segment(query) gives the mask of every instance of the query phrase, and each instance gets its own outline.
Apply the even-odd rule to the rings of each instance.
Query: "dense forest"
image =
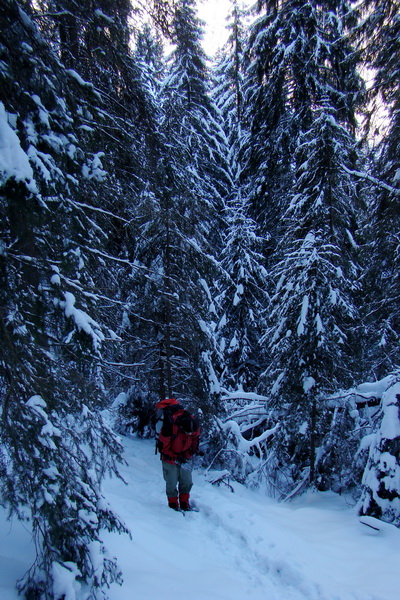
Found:
[[[152,437],[155,402],[175,396],[201,418],[204,462],[246,485],[258,487],[281,502],[312,488],[350,494],[361,512],[400,526],[400,205],[400,10],[399,0],[258,0],[250,10],[233,0],[227,23],[230,38],[212,62],[202,47],[203,28],[193,0],[2,0],[0,8],[0,375],[1,431],[0,446],[1,502],[14,516],[31,521],[38,559],[18,586],[26,599],[57,599],[52,584],[56,570],[66,571],[86,585],[89,599],[105,599],[107,586],[121,575],[103,544],[100,530],[127,531],[102,495],[101,482],[125,460],[118,434],[131,433]]]

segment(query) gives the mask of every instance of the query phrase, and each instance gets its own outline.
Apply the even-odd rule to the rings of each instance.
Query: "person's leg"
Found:
[[[172,508],[177,509],[179,508],[178,501],[178,497],[177,486],[179,474],[179,469],[178,465],[162,462],[163,476],[166,483],[166,493],[168,500],[168,505]]]
[[[179,499],[180,507],[184,510],[190,510],[190,505],[189,501],[190,497],[190,493],[193,483],[192,478],[192,474],[191,470],[180,467],[179,476]]]

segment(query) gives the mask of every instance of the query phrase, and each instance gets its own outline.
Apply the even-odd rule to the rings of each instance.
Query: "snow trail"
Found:
[[[218,487],[208,483],[202,470],[195,471],[192,495],[200,509],[198,513],[178,514],[167,507],[159,457],[154,455],[154,441],[123,438],[128,464],[120,469],[128,485],[117,479],[108,480],[104,486],[104,492],[109,502],[131,530],[133,537],[104,532],[104,542],[112,556],[116,556],[124,576],[124,585],[114,584],[109,591],[110,600],[313,600],[398,600],[400,590],[400,530],[385,524],[379,532],[359,523],[355,510],[341,497],[329,492],[308,494],[284,505],[233,482],[234,494],[225,486]],[[0,514],[0,600],[19,600],[15,587],[16,580],[22,577],[34,560],[34,549],[28,525],[17,521],[7,522],[2,508]]]
[[[200,509],[199,513],[179,514],[167,508],[159,458],[154,455],[154,442],[124,438],[128,465],[120,470],[129,485],[113,480],[106,483],[105,492],[113,507],[132,531],[132,540],[116,534],[107,534],[106,545],[117,559],[124,572],[124,586],[112,586],[110,593],[112,600],[131,600],[133,595],[142,600],[205,600],[396,600],[400,587],[400,577],[397,570],[400,558],[400,531],[390,526],[380,533],[358,523],[355,509],[348,505],[344,499],[332,493],[319,493],[306,495],[289,504],[278,504],[273,500],[234,483],[235,494],[226,487],[211,486],[201,470],[195,472],[192,495]]]

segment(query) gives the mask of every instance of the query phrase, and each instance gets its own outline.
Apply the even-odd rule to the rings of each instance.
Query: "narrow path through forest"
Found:
[[[263,495],[236,484],[234,494],[226,487],[216,487],[207,482],[202,470],[195,471],[193,494],[201,512],[184,515],[170,510],[166,505],[159,457],[154,455],[154,443],[137,439],[124,439],[128,465],[120,469],[128,485],[116,480],[107,483],[105,489],[108,499],[132,531],[132,538],[108,533],[106,543],[112,554],[116,555],[124,573],[123,587],[113,586],[110,595],[113,600],[182,600],[351,600],[398,600],[400,589],[400,532],[389,525],[379,533],[359,523],[355,509],[343,498],[331,493],[308,494],[289,504],[279,504]]]

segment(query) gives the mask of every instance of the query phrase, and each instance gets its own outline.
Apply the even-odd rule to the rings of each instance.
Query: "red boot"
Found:
[[[176,497],[168,497],[168,506],[173,509],[175,510],[179,510],[178,498]]]
[[[190,504],[189,502],[190,494],[188,493],[184,493],[186,494],[180,494],[179,497],[180,508],[185,511],[187,511],[191,510]]]

